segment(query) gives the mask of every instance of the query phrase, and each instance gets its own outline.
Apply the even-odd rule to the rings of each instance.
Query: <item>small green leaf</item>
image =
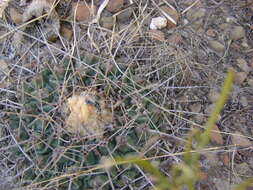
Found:
[[[93,151],[92,151],[88,153],[87,157],[87,161],[88,165],[92,165],[97,164],[99,160],[97,156],[95,155]]]
[[[253,186],[253,177],[251,177],[242,182],[235,188],[233,189],[236,190],[247,190],[247,188],[249,188]]]

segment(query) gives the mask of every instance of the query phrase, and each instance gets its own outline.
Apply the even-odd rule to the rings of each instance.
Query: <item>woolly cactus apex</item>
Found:
[[[82,136],[91,136],[95,138],[98,138],[102,136],[107,126],[111,123],[112,123],[113,117],[112,119],[112,114],[108,108],[107,109],[106,103],[104,98],[98,96],[96,92],[88,92],[84,91],[86,92],[81,93],[81,95],[74,95],[67,100],[67,105],[69,109],[70,113],[69,116],[66,121],[66,128],[68,132],[79,134]]]

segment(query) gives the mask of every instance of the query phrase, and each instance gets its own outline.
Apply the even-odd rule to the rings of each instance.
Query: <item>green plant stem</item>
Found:
[[[200,137],[199,148],[203,148],[207,146],[210,140],[211,136],[211,132],[214,126],[218,119],[218,117],[224,106],[229,96],[230,90],[231,92],[234,76],[234,70],[232,69],[231,68],[228,72],[228,73],[223,86],[222,91],[215,105],[215,107],[213,111],[210,116],[206,125],[206,130],[202,133]]]

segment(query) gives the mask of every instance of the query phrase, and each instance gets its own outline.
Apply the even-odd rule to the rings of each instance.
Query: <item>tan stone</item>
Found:
[[[208,42],[210,43],[209,44],[210,48],[211,48],[217,52],[220,53],[220,52],[224,52],[225,51],[225,47],[221,42],[213,40],[212,40]]]
[[[249,79],[248,82],[249,85],[252,89],[253,87],[253,79]]]
[[[95,15],[97,11],[97,7],[95,5],[91,5],[84,2],[85,3],[81,3],[81,2],[79,3],[73,3],[72,8],[72,13],[77,21],[82,22],[87,22],[91,20],[93,15]]]
[[[248,65],[248,63],[246,62],[247,61],[241,58],[239,58],[235,61],[237,61],[237,66],[243,71],[247,73],[250,72],[251,69],[250,68]]]
[[[107,10],[113,13],[117,12],[123,7],[124,1],[125,0],[110,0],[106,7]]]
[[[195,104],[191,104],[190,107],[191,112],[199,113],[201,110],[201,104],[199,103],[193,103]]]
[[[133,11],[134,10],[130,7],[126,9],[120,12],[121,13],[117,15],[117,21],[120,22],[124,22],[129,21],[132,15]]]
[[[211,135],[211,140],[216,143],[222,145],[224,143],[223,138],[217,125],[215,125],[212,130]]]
[[[13,22],[18,25],[22,23],[22,15],[14,8],[10,8],[10,16]]]
[[[68,28],[68,27],[63,25],[62,27],[61,25],[60,31],[61,35],[66,39],[70,41],[71,40],[73,36],[73,32],[72,29]]]
[[[215,30],[211,29],[208,29],[206,32],[207,35],[211,37],[215,37],[216,35]]]
[[[110,30],[113,28],[114,22],[114,18],[110,16],[108,17],[102,17],[100,20],[100,22],[101,26]]]
[[[3,73],[3,76],[8,76],[9,72],[9,70],[8,65],[4,59],[0,59],[0,77]]]
[[[239,26],[234,26],[230,31],[230,38],[233,40],[238,40],[242,39],[245,35],[245,31],[243,27]]]
[[[235,78],[235,83],[239,85],[241,85],[245,80],[247,78],[247,74],[244,72],[237,72]]]
[[[238,132],[234,133],[236,134],[233,134],[232,138],[232,142],[233,144],[245,147],[252,146],[252,142],[245,136]]]

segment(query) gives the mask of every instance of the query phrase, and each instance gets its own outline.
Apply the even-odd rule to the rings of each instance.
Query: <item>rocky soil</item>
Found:
[[[219,93],[228,69],[233,68],[236,73],[233,90],[213,131],[210,145],[202,154],[200,163],[204,178],[196,185],[196,189],[229,190],[244,179],[253,175],[253,2],[245,0],[134,0],[110,0],[107,5],[105,0],[68,1],[40,0],[11,0],[1,16],[0,25],[0,180],[0,188],[29,187],[40,189],[40,185],[33,185],[49,178],[48,189],[151,189],[153,182],[147,174],[137,167],[128,167],[116,168],[112,172],[96,171],[83,175],[77,180],[72,176],[62,181],[54,181],[55,177],[96,167],[104,157],[123,156],[129,154],[137,154],[153,160],[169,178],[171,165],[182,160],[182,156],[170,156],[171,154],[183,152],[185,141],[190,131],[195,128],[203,129]],[[69,98],[88,90],[96,91],[106,102],[113,116],[111,124],[94,131],[102,131],[102,138],[96,138],[96,134],[82,136],[88,132],[69,132],[66,122],[69,112],[65,106]],[[95,102],[91,103],[87,99],[86,104],[100,109]]]

